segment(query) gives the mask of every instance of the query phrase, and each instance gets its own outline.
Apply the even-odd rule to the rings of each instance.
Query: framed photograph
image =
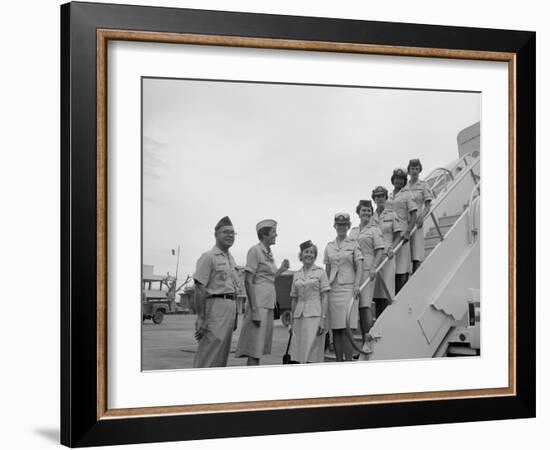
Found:
[[[62,359],[61,442],[74,447],[535,417],[535,36],[534,32],[71,2],[61,6]]]

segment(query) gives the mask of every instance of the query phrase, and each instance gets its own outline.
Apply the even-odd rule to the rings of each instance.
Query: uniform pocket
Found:
[[[216,280],[217,281],[225,282],[228,278],[228,274],[226,270],[224,269],[220,270],[216,270],[215,274]]]

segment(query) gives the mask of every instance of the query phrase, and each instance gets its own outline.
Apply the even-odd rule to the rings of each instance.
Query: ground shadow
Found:
[[[59,443],[60,441],[60,434],[59,429],[34,429],[35,433],[44,438],[55,443]]]

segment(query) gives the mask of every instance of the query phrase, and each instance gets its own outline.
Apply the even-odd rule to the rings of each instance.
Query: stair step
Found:
[[[427,257],[430,253],[437,245],[440,241],[440,237],[438,232],[435,227],[431,227],[428,231],[425,236],[425,257]],[[453,215],[451,216],[444,216],[440,217],[438,221],[440,229],[443,235],[451,228],[461,215]]]
[[[439,227],[443,235],[445,235],[447,231],[451,228],[459,217],[459,215],[455,215],[451,216],[446,216],[439,218]],[[436,246],[439,241],[439,234],[436,227],[432,226],[425,235],[426,243],[426,248],[430,245],[429,241],[433,239],[435,240],[435,244],[431,246]]]
[[[441,243],[441,239],[439,239],[439,236],[435,236],[431,238],[424,241],[424,250],[429,251],[433,250],[437,244]]]
[[[457,345],[450,345],[448,348],[447,352],[447,356],[478,356],[478,351],[469,347]]]
[[[429,231],[425,234],[425,238],[427,239],[433,237],[437,237],[440,235],[435,227],[433,227],[429,229]],[[448,225],[444,226],[440,226],[440,229],[443,235],[450,229],[452,225]]]
[[[461,215],[453,215],[449,216],[443,216],[439,217],[438,221],[440,226],[448,226],[454,224],[456,221],[460,216]]]

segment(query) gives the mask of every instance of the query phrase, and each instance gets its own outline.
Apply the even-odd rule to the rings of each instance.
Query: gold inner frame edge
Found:
[[[228,412],[339,406],[419,401],[509,396],[516,395],[516,210],[516,154],[515,139],[516,117],[516,53],[436,48],[429,48],[350,43],[259,38],[233,36],[169,33],[108,29],[98,29],[96,33],[97,39],[96,59],[97,87],[96,97],[97,105],[97,206],[97,355],[97,419],[113,419],[125,417]],[[273,400],[174,406],[108,409],[107,400],[107,298],[106,294],[107,272],[107,110],[107,44],[109,40],[227,46],[239,47],[370,54],[401,56],[480,60],[508,62],[509,84],[509,240],[509,333],[508,352],[509,356],[508,387],[500,388],[422,392],[392,394]]]

